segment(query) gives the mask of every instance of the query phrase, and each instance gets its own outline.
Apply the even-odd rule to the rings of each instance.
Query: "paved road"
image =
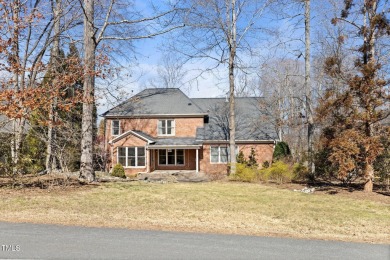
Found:
[[[72,227],[52,225],[18,224],[0,222],[0,259],[18,259],[22,258],[37,259],[311,259],[363,259],[390,260],[390,245],[374,245],[368,244],[310,240],[228,235],[148,231],[139,231],[120,229]]]

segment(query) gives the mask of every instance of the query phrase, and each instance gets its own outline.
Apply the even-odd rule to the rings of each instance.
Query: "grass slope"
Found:
[[[322,194],[307,194],[255,184],[224,182],[155,184],[135,183],[117,183],[103,184],[92,188],[58,191],[25,192],[2,189],[0,193],[0,221],[47,223],[71,225],[117,227],[137,229],[151,229],[202,232],[280,236],[380,243],[390,243],[390,204],[366,200],[361,200]]]

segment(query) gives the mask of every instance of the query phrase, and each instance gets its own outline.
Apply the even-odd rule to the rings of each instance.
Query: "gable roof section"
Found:
[[[200,116],[204,114],[203,110],[199,107],[178,88],[154,88],[152,89],[146,89],[119,105],[109,110],[102,115],[105,117],[120,117],[143,116],[150,116],[157,115],[161,116],[196,115]]]
[[[275,131],[269,122],[268,123],[260,106],[261,97],[235,97],[236,115],[236,141],[257,141],[276,140],[277,136]],[[209,123],[205,124],[205,126],[197,129],[197,139],[205,141],[225,141],[229,140],[229,102],[227,102],[225,98],[194,98],[193,101],[205,110],[209,115]]]
[[[133,135],[147,142],[149,143],[147,144],[151,144],[156,142],[154,138],[140,131],[132,130],[130,130],[112,139],[109,143],[112,144],[128,136],[129,135]]]

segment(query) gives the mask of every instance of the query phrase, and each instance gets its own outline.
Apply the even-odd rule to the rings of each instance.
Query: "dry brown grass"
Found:
[[[136,229],[149,229],[257,235],[284,236],[293,237],[381,243],[390,243],[390,200],[376,201],[323,194],[305,194],[263,185],[225,182],[155,184],[135,182],[131,183],[110,183],[92,186],[64,189],[23,189],[19,190],[4,188],[0,190],[0,221],[47,223],[70,225],[117,227]]]

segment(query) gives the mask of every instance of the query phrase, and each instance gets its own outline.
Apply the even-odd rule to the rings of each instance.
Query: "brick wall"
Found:
[[[246,159],[247,159],[250,154],[252,146],[256,152],[256,158],[260,168],[264,161],[269,161],[271,163],[274,149],[274,144],[237,144],[239,150],[242,150]],[[200,170],[206,173],[211,174],[227,174],[228,169],[227,167],[227,163],[211,163],[210,156],[210,144],[204,144],[201,153],[203,153],[203,156],[200,162]],[[212,145],[217,145],[216,143]]]
[[[211,163],[210,156],[210,146],[209,144],[205,144],[204,146],[203,144],[203,149],[199,150],[202,155],[202,156],[200,160],[200,170],[208,174],[227,174],[227,164],[225,163]]]
[[[120,133],[124,133],[130,130],[136,130],[141,131],[149,135],[154,137],[158,137],[157,134],[157,128],[158,118],[144,118],[140,119],[136,118],[134,119],[120,119],[120,129],[121,129]],[[196,137],[196,129],[199,127],[203,127],[203,118],[175,118],[175,137]],[[111,128],[112,124],[112,119],[106,119],[106,141],[113,139]]]
[[[262,165],[265,161],[272,162],[273,153],[274,149],[274,144],[258,144],[254,145],[250,144],[240,145],[239,143],[239,150],[242,150],[244,154],[245,159],[249,159],[248,158],[251,152],[252,147],[255,148],[256,156],[257,154],[256,159],[260,169]]]
[[[157,137],[157,118],[145,118],[141,119],[120,119],[121,134],[129,130],[138,130],[148,134],[154,137]],[[199,170],[211,174],[227,174],[227,163],[211,163],[210,158],[210,144],[205,144],[202,149],[199,150]],[[203,118],[175,118],[175,137],[196,137],[196,129],[203,126]],[[158,165],[158,155],[156,150],[151,150],[150,153],[149,160],[154,160],[149,170],[171,170],[173,169],[192,170],[196,169],[195,161],[196,155],[196,150],[185,150],[185,165],[181,166],[166,166]],[[239,150],[243,150],[246,159],[250,155],[251,147],[255,148],[257,156],[257,161],[260,167],[266,161],[271,162],[274,148],[274,144],[238,144]],[[107,148],[111,155],[111,167],[117,163],[117,146],[145,146],[146,142],[139,138],[132,135],[130,135],[112,145],[108,145]],[[114,138],[111,133],[111,124],[112,120],[108,119],[106,122],[106,143]],[[125,168],[126,174],[131,174],[146,171],[147,167],[142,168]]]

